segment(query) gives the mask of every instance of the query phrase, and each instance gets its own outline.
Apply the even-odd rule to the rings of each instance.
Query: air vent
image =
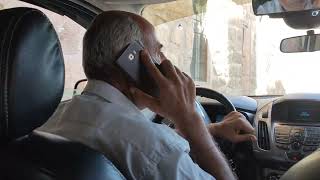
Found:
[[[266,150],[270,150],[270,143],[269,138],[268,127],[266,123],[267,122],[262,121],[259,121],[258,124],[258,144],[260,148]]]

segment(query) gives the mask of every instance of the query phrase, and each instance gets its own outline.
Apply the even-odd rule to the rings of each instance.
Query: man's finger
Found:
[[[182,79],[186,79],[188,78],[184,75],[185,74],[181,72],[180,69],[175,66],[174,67],[176,72],[178,76]]]
[[[251,134],[241,134],[236,136],[232,139],[233,143],[238,143],[248,141],[255,141],[257,140],[255,136]]]
[[[164,60],[164,62],[163,60],[161,64],[160,67],[161,65],[161,70],[163,73],[167,78],[172,80],[176,82],[179,81],[180,78],[177,73],[175,68],[172,63],[168,60]]]
[[[147,107],[148,108],[152,111],[158,114],[161,114],[160,110],[159,101],[155,98],[151,96],[136,88],[132,88],[134,87],[130,88],[130,91],[135,103],[138,107],[141,106]]]
[[[241,114],[241,113],[237,111],[233,111],[229,113],[229,115],[228,113],[226,117],[233,116]]]
[[[254,128],[251,125],[247,120],[245,116],[239,112],[235,111],[232,112],[228,114],[228,115],[224,117],[225,122],[226,121],[230,120],[230,121],[236,129],[242,131],[246,133],[252,133],[254,132]]]
[[[233,111],[229,113],[223,118],[225,119],[235,115],[239,113],[240,112],[234,111]]]
[[[252,133],[254,132],[254,128],[251,125],[247,120],[248,119],[243,118],[239,118],[241,119],[236,119],[238,120],[234,121],[236,124],[236,128],[239,130],[244,132],[245,133]]]
[[[165,81],[165,78],[160,71],[152,61],[149,54],[145,51],[141,51],[141,55],[140,53],[141,58],[140,58],[142,63],[145,65],[149,73],[159,86],[161,87],[163,81]]]

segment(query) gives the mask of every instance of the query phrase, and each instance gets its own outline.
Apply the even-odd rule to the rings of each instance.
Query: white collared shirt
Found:
[[[105,82],[94,80],[89,80],[83,94],[73,97],[71,101],[60,104],[53,116],[42,126],[36,130],[59,135],[74,141],[80,142],[94,149],[103,153],[124,175],[127,179],[152,180],[183,180],[188,179],[192,180],[205,179],[215,179],[203,170],[193,161],[189,155],[190,149],[188,142],[167,126],[154,123],[147,119],[131,101],[118,90]]]

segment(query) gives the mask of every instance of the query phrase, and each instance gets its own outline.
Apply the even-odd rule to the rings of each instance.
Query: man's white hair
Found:
[[[116,70],[114,62],[127,45],[136,40],[143,42],[144,40],[142,31],[138,23],[132,18],[130,13],[122,12],[104,12],[96,17],[86,33],[84,37],[83,44],[83,65],[86,76],[90,79],[107,80],[106,78],[112,78]]]

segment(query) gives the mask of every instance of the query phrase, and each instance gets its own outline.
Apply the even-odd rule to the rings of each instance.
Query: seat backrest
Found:
[[[123,180],[125,179],[119,171],[115,168],[113,164],[99,153],[94,151],[80,143],[72,142],[62,137],[47,133],[41,132],[34,132],[29,135],[17,140],[12,144],[8,148],[2,155],[0,166],[0,172],[7,172],[3,174],[0,173],[0,179],[29,180],[56,180],[60,179],[67,180]]]
[[[48,120],[60,102],[64,88],[64,65],[62,52],[59,40],[54,28],[46,16],[39,10],[28,8],[14,8],[0,11],[0,179],[48,180],[59,179],[95,180],[110,179],[125,179],[118,170],[101,154],[79,143],[70,141],[62,137],[46,133],[32,132],[35,128],[40,126]]]

